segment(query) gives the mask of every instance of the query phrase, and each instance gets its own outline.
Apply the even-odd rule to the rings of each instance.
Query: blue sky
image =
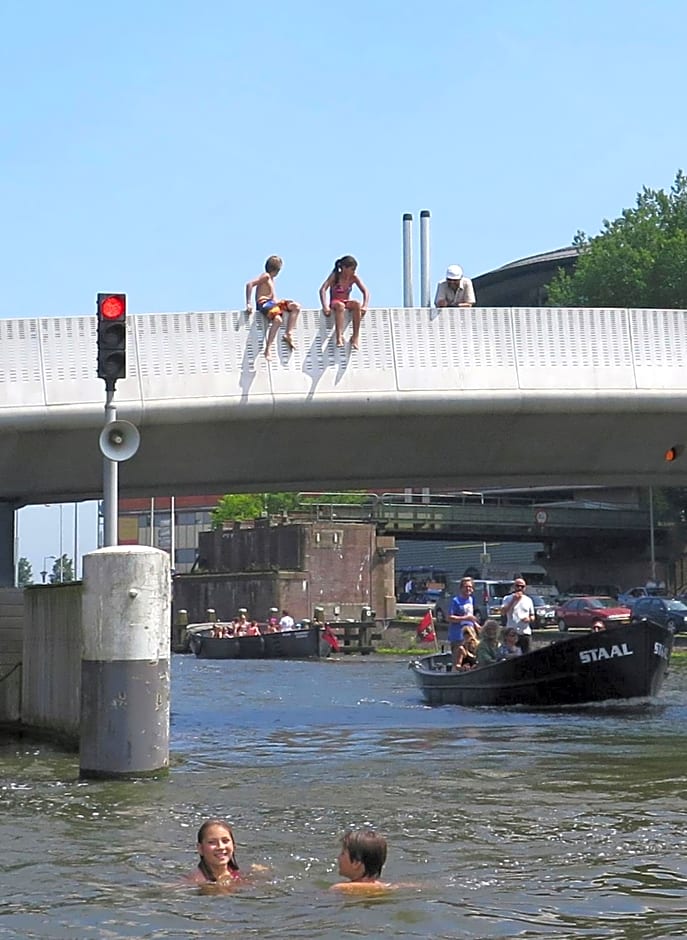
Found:
[[[335,5],[306,0],[241,4],[226,0],[123,0],[113,5],[78,0],[0,0],[0,199],[3,209],[0,318],[92,314],[98,290],[126,290],[131,312],[233,309],[243,306],[243,285],[273,252],[285,258],[279,291],[315,308],[318,287],[339,254],[354,254],[375,307],[401,304],[401,216],[419,210],[431,210],[432,282],[449,263],[459,263],[473,276],[524,256],[570,244],[576,229],[597,233],[603,219],[617,216],[643,186],[669,188],[678,167],[687,167],[684,98],[687,45],[683,3],[551,0],[411,3],[370,0]],[[45,554],[57,553],[54,533],[37,508],[21,512],[20,549],[39,571]],[[82,551],[94,547],[95,528],[85,511]]]

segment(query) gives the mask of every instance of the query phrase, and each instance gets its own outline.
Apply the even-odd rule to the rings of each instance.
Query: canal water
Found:
[[[173,657],[172,767],[168,777],[124,783],[79,781],[77,757],[40,742],[0,741],[0,938],[321,938],[684,938],[687,933],[687,671],[675,664],[657,704],[554,712],[423,707],[404,660],[373,657],[322,662],[201,661],[187,655]],[[178,882],[195,864],[195,832],[202,819],[221,816],[233,822],[241,868],[265,864],[269,870],[230,895],[208,896]],[[379,898],[344,897],[327,889],[335,880],[340,835],[346,828],[371,824],[387,835],[390,849],[384,877],[403,886]]]

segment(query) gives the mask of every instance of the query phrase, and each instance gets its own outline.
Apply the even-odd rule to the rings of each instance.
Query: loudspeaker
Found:
[[[140,434],[138,430],[132,423],[125,420],[118,420],[106,424],[99,436],[99,446],[102,453],[108,459],[119,462],[129,459],[137,452],[140,442]]]

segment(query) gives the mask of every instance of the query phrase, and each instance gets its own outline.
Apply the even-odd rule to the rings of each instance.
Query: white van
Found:
[[[501,616],[502,601],[505,596],[511,593],[513,581],[473,579],[474,589],[473,602],[475,614],[481,623],[490,618],[499,620]]]

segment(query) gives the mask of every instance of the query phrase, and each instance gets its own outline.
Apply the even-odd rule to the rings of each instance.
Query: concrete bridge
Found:
[[[132,421],[142,431],[140,451],[120,468],[120,494],[133,496],[277,489],[387,488],[412,484],[436,488],[590,484],[605,485],[687,485],[687,461],[681,455],[687,436],[687,311],[526,308],[420,309],[371,309],[364,320],[360,353],[335,348],[332,323],[316,310],[302,311],[294,354],[282,342],[271,365],[261,355],[265,321],[239,312],[173,313],[128,316],[128,378],[117,385],[118,416]],[[102,462],[97,439],[104,420],[104,387],[95,376],[95,315],[88,317],[0,320],[0,582],[11,566],[13,509],[27,503],[96,498],[102,493]],[[663,456],[669,447],[677,447],[677,459],[668,464]]]

